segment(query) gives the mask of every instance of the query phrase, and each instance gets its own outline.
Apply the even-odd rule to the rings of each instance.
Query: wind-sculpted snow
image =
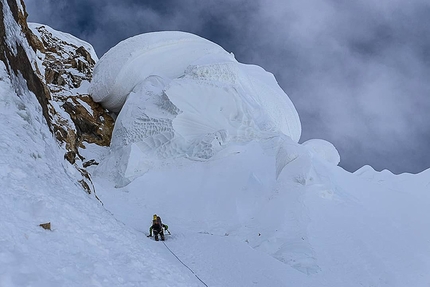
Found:
[[[320,139],[312,139],[303,143],[304,146],[314,154],[327,161],[336,165],[338,165],[340,161],[340,157],[339,153],[333,144],[327,141]]]
[[[95,101],[102,102],[105,107],[111,110],[118,112],[122,107],[128,95],[136,85],[151,75],[158,75],[167,77],[173,79],[184,75],[186,68],[192,63],[205,56],[210,55],[215,58],[218,55],[221,61],[234,61],[234,57],[226,52],[219,46],[207,40],[192,34],[180,32],[158,32],[144,34],[129,38],[121,42],[109,50],[100,60],[96,66],[92,82],[91,93]]]
[[[206,222],[213,227],[220,222],[229,222],[228,217],[240,218],[241,223],[247,222],[251,225],[243,230],[238,228],[238,238],[245,240],[248,233],[257,234],[260,226],[270,219],[271,228],[279,230],[276,234],[269,234],[255,239],[252,246],[261,250],[307,274],[316,273],[320,270],[307,236],[308,221],[304,218],[298,223],[293,220],[290,225],[282,227],[284,218],[290,214],[294,217],[305,218],[304,211],[298,203],[301,192],[293,192],[287,186],[292,185],[305,186],[314,182],[311,152],[296,142],[300,139],[301,127],[297,112],[288,97],[277,84],[275,78],[260,67],[238,63],[233,56],[211,42],[193,35],[177,32],[165,32],[141,35],[122,42],[102,57],[96,67],[91,89],[92,96],[111,110],[119,112],[113,133],[110,152],[94,171],[94,177],[108,179],[118,188],[132,188],[145,180],[145,190],[156,190],[146,178],[154,178],[159,171],[167,180],[156,184],[162,190],[168,190],[167,185],[177,177],[170,174],[181,174],[176,193],[169,193],[180,206],[185,206],[179,198],[206,198],[205,194],[212,193],[211,200],[205,200],[192,209],[198,214],[203,209]],[[271,214],[278,214],[280,218],[273,218],[267,213],[258,211],[262,207],[257,203],[273,196],[275,190],[283,194],[275,201],[267,204]],[[148,198],[147,203],[159,209],[157,201]],[[173,167],[179,167],[192,172],[181,173]],[[230,203],[226,203],[227,196],[233,199]],[[184,211],[178,211],[177,216],[181,216]]]
[[[119,171],[117,184],[123,185],[144,172],[161,159],[184,157],[196,160],[209,160],[231,143],[243,143],[284,135],[296,142],[300,139],[301,129],[300,120],[293,104],[277,83],[272,74],[257,66],[241,64],[235,60],[233,55],[228,53],[219,46],[207,40],[191,34],[180,32],[158,32],[136,36],[121,42],[100,59],[96,66],[90,90],[92,97],[107,108],[119,113],[113,134],[111,147],[113,152],[110,160],[106,161],[105,168],[111,170],[110,162],[116,166]]]

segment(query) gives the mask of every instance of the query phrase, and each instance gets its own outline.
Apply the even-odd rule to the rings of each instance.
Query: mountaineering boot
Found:
[[[159,241],[158,235],[155,235],[155,241]]]
[[[159,237],[161,237],[161,241],[164,241],[165,239],[164,234],[160,234],[162,235]]]

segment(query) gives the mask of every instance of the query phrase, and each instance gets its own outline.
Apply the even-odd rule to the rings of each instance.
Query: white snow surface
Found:
[[[174,31],[163,31],[143,34],[126,39],[108,51],[96,65],[90,92],[95,101],[101,102],[106,108],[115,111],[121,110],[129,94],[150,76],[159,76],[165,80],[160,87],[168,96],[170,100],[179,92],[173,88],[180,85],[189,90],[199,85],[200,90],[192,95],[180,95],[188,98],[189,110],[181,110],[185,115],[195,109],[194,105],[207,106],[211,103],[222,102],[226,93],[249,114],[259,127],[265,131],[280,131],[298,142],[301,132],[301,124],[296,110],[293,104],[277,83],[273,75],[256,66],[241,64],[236,61],[233,55],[228,53],[216,44],[205,39],[189,33]],[[226,115],[228,121],[236,121],[237,114],[244,111],[234,109]],[[145,97],[146,90],[140,90],[140,97]],[[213,110],[209,106],[200,113]]]
[[[125,187],[115,189],[105,176],[96,178],[100,198],[113,215],[128,226],[147,234],[153,213],[159,213],[173,234],[167,236],[167,245],[210,286],[325,286],[329,287],[358,286],[427,286],[430,281],[430,232],[426,227],[430,223],[428,207],[430,196],[428,189],[430,182],[430,169],[418,175],[404,175],[388,178],[382,173],[373,172],[374,180],[352,174],[324,160],[309,157],[305,151],[283,167],[276,181],[275,155],[267,148],[273,144],[254,143],[238,147],[228,156],[212,161],[191,163],[183,158],[157,169],[152,169]],[[278,261],[271,260],[263,254],[269,254]],[[297,145],[295,154],[304,147]],[[285,149],[292,149],[285,142]]]
[[[198,286],[193,276],[184,271],[182,267],[168,257],[164,258],[160,257],[150,244],[142,244],[143,235],[119,222],[92,196],[86,194],[77,184],[75,178],[76,169],[66,162],[46,124],[35,96],[29,93],[17,95],[6,73],[4,65],[0,61],[0,150],[2,154],[0,161],[0,180],[2,184],[0,195],[0,287],[35,286]],[[52,231],[42,229],[37,225],[51,221]]]
[[[313,154],[320,157],[320,158],[325,160],[336,165],[340,164],[340,157],[339,153],[333,144],[325,140],[319,139],[312,139],[303,143],[303,147],[304,146]]]
[[[101,102],[107,108],[115,111],[119,111],[124,103],[127,96],[138,83],[152,75],[158,75],[167,77],[173,79],[184,75],[185,69],[193,62],[206,55],[212,55],[219,58],[223,61],[234,62],[234,58],[226,52],[219,46],[205,39],[189,33],[179,32],[157,32],[138,35],[127,39],[121,42],[109,50],[100,60],[96,65],[92,82],[91,93],[95,101]]]
[[[6,3],[2,3],[2,12],[4,19],[4,23],[6,28],[4,32],[5,32],[5,35],[6,43],[8,47],[14,54],[15,56],[17,53],[17,49],[16,44],[18,43],[22,43],[24,38],[21,28],[15,20],[9,7]],[[3,0],[1,1],[4,2]]]
[[[214,43],[190,33],[166,31],[139,35],[123,41],[106,53],[96,65],[90,89],[93,99],[100,102],[107,108],[119,112],[112,138],[112,153],[109,160],[104,163],[116,179],[118,187],[127,184],[153,166],[173,158],[184,157],[194,160],[210,160],[227,147],[238,143],[243,144],[253,141],[285,135],[297,142],[300,138],[301,128],[300,120],[293,104],[277,83],[273,75],[256,66],[238,63],[233,56]],[[119,164],[120,168],[113,168]]]

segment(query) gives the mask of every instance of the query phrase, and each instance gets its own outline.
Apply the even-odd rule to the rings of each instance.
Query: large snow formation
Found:
[[[196,85],[200,87],[200,91],[191,93],[188,100],[189,110],[184,109],[182,113],[187,113],[197,105],[212,104],[223,101],[226,93],[234,101],[248,112],[260,127],[265,130],[278,129],[296,141],[300,139],[301,127],[297,112],[288,97],[278,85],[273,75],[256,66],[240,64],[235,60],[233,55],[228,53],[216,44],[195,35],[183,32],[164,31],[144,34],[124,40],[106,53],[97,64],[92,82],[90,92],[95,100],[103,103],[105,107],[114,111],[119,111],[130,93],[137,86],[150,76],[159,76],[169,80],[160,87],[167,90],[170,100],[178,96],[181,101],[185,91],[178,90],[178,86]],[[237,121],[237,116],[232,112],[241,112],[238,107],[225,116],[230,116],[229,122]],[[170,80],[174,80],[173,87],[169,87]],[[142,96],[149,91],[141,90]],[[214,110],[206,107],[207,111]]]
[[[232,143],[244,144],[253,140],[265,139],[280,135],[287,136],[297,143],[301,133],[301,125],[296,109],[288,97],[278,85],[273,75],[256,66],[242,64],[236,61],[233,55],[228,53],[219,46],[207,40],[191,34],[182,32],[156,32],[136,36],[123,41],[106,53],[96,65],[90,91],[94,100],[101,102],[106,108],[119,113],[113,134],[111,147],[113,152],[111,163],[119,167],[118,184],[123,185],[144,172],[160,159],[185,157],[196,160],[209,160]]]
[[[133,212],[134,203],[125,203],[128,211],[122,221],[127,222],[129,216],[146,215],[169,206],[165,211],[175,215],[178,222],[186,222],[193,214],[202,219],[197,226],[206,226],[206,232],[219,235],[228,234],[240,240],[245,240],[254,247],[307,274],[319,272],[320,268],[314,257],[314,251],[308,240],[306,215],[300,203],[304,186],[314,184],[319,177],[311,163],[320,159],[331,164],[339,163],[339,154],[331,144],[322,140],[309,141],[306,147],[297,143],[300,137],[301,127],[297,112],[288,97],[278,85],[273,75],[256,66],[238,63],[233,56],[214,43],[191,34],[179,32],[159,32],[136,36],[120,43],[101,58],[96,66],[90,91],[94,99],[118,114],[113,133],[109,154],[105,156],[93,173],[96,184],[110,183],[98,189],[108,190],[113,186],[127,190],[140,190],[135,196],[138,213]],[[254,238],[255,234],[263,233],[261,228],[265,225],[278,232],[268,232]],[[192,208],[184,208],[190,200],[194,203]],[[119,202],[126,198],[120,195],[114,201]],[[163,199],[164,204],[159,204],[158,198]],[[149,208],[140,206],[143,201]],[[120,217],[121,211],[113,211]],[[110,199],[102,194],[105,201]]]

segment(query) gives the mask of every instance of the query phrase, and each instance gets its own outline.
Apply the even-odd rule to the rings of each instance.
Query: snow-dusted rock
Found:
[[[78,180],[87,192],[93,192],[91,179],[86,169],[87,165],[96,164],[94,158],[87,158],[79,152],[91,143],[107,147],[110,144],[114,121],[104,108],[87,94],[95,63],[98,59],[92,45],[69,34],[57,31],[46,25],[34,23],[28,23],[31,37],[35,51],[35,55],[28,57],[37,65],[38,77],[42,82],[45,90],[48,94],[46,106],[49,116],[49,121],[53,134],[64,148],[65,157],[79,172],[83,176]]]

